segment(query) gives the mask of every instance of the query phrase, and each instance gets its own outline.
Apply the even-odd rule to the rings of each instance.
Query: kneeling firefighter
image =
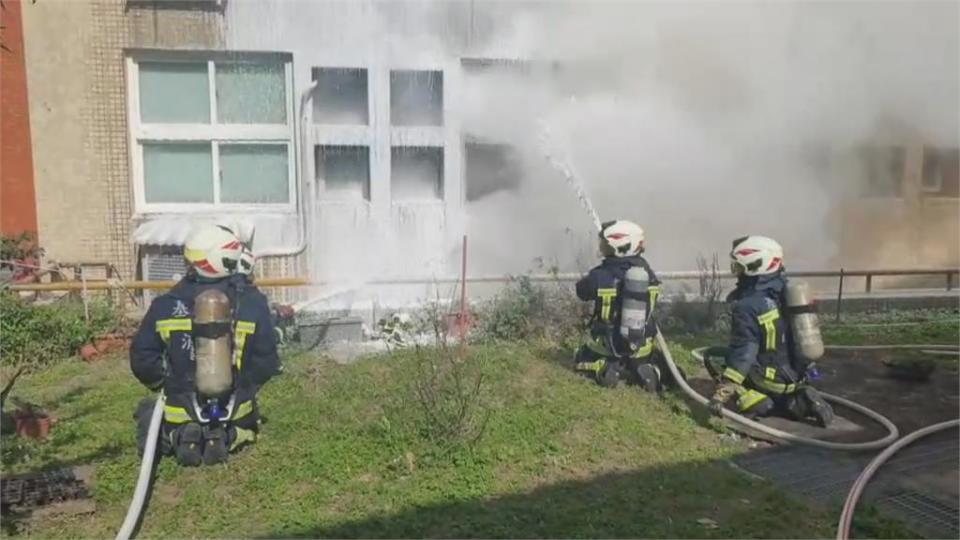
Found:
[[[651,267],[641,255],[644,250],[644,230],[635,223],[623,219],[603,223],[599,235],[600,250],[604,259],[576,284],[576,293],[581,300],[594,302],[589,331],[585,342],[576,353],[574,370],[594,378],[601,386],[613,387],[622,379],[629,384],[636,384],[651,392],[661,389],[661,374],[667,373],[661,356],[654,346],[655,331],[654,315],[660,283]]]
[[[784,274],[782,247],[774,240],[759,235],[734,239],[731,255],[731,270],[737,277],[737,286],[727,299],[732,305],[731,339],[729,348],[710,348],[704,356],[708,370],[718,383],[710,405],[715,414],[719,414],[724,405],[735,396],[737,412],[751,416],[782,414],[798,420],[812,418],[822,427],[828,426],[833,420],[833,410],[810,384],[809,374],[814,374],[813,363],[823,355],[823,344],[816,315],[809,301],[806,283],[789,282]]]
[[[255,396],[260,387],[281,370],[269,306],[265,297],[250,281],[254,260],[248,241],[243,243],[229,227],[206,224],[194,231],[184,245],[184,255],[189,267],[187,274],[172,290],[153,301],[131,345],[130,358],[132,371],[138,380],[152,390],[164,389],[166,401],[158,450],[161,455],[174,455],[181,465],[191,466],[224,462],[228,453],[256,440],[260,420]],[[140,403],[136,416],[138,424],[138,443],[141,453],[145,446],[153,400],[149,398]]]

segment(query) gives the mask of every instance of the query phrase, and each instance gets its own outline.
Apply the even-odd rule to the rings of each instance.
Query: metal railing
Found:
[[[873,291],[873,277],[941,276],[945,277],[945,289],[950,292],[954,287],[954,276],[960,275],[960,268],[911,269],[882,269],[848,270],[842,268],[838,270],[812,270],[788,271],[790,277],[813,278],[839,278],[842,284],[845,278],[865,277],[865,294]],[[571,282],[582,278],[582,273],[549,273],[547,274],[520,274],[512,276],[508,275],[470,276],[466,278],[467,283],[502,283],[523,277],[535,282]],[[699,271],[665,271],[656,273],[660,279],[682,281],[716,277],[720,279],[732,280],[737,277],[728,271],[715,273]],[[373,282],[379,284],[417,284],[434,283],[443,284],[460,282],[458,278],[449,277],[430,280],[418,279],[399,279]]]
[[[865,277],[865,293],[873,292],[873,277],[944,276],[946,290],[951,291],[954,287],[954,277],[960,274],[960,268],[931,268],[925,269],[912,268],[908,269],[825,270],[789,271],[788,276],[807,278],[839,278],[841,291],[845,278],[856,277]],[[170,281],[145,281],[123,282],[118,280],[98,281],[90,280],[86,285],[71,281],[44,283],[16,284],[8,287],[14,291],[61,291],[86,289],[93,290],[120,287],[132,290],[141,289],[163,289],[171,287],[174,283]],[[525,278],[535,282],[572,282],[582,278],[582,273],[542,273],[532,274],[466,276],[466,283],[505,283],[521,278]],[[728,272],[715,273],[698,271],[666,271],[656,273],[661,279],[681,281],[718,278],[730,281],[736,277]],[[411,285],[452,284],[460,282],[461,277],[443,277],[430,279],[420,278],[401,278],[370,281],[369,285]],[[263,287],[323,286],[336,284],[330,282],[312,281],[308,278],[294,277],[292,278],[270,278],[257,280],[257,284]]]

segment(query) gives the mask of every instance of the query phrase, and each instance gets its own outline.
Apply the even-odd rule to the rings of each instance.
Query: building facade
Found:
[[[438,290],[409,283],[457,275],[469,204],[498,191],[515,189],[522,172],[507,143],[474,134],[461,113],[468,98],[475,117],[484,99],[471,94],[478,80],[493,69],[528,70],[553,58],[533,58],[522,42],[496,38],[509,25],[517,3],[498,2],[174,0],[91,0],[59,2],[5,0],[3,83],[2,225],[4,234],[35,229],[48,259],[67,264],[90,262],[112,265],[121,279],[167,279],[183,271],[179,248],[192,225],[204,221],[244,221],[255,224],[259,274],[274,277],[309,277],[324,287],[282,292],[285,299],[312,300],[322,309],[362,309],[378,303],[393,305],[438,295]],[[896,190],[877,196],[859,192],[836,202],[833,219],[840,230],[841,266],[955,265],[958,259],[957,151],[919,146],[866,176],[896,178]],[[376,283],[377,294],[356,294]],[[551,3],[531,4],[548,13]]]

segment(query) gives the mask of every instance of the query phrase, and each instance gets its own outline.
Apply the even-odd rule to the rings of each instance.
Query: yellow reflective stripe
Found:
[[[256,329],[256,323],[247,321],[237,321],[234,334],[235,343],[234,356],[234,363],[239,371],[242,367],[243,355],[247,336],[253,334]]]
[[[168,405],[164,405],[164,420],[169,423],[176,424],[180,424],[190,422],[192,419],[185,408]]]
[[[776,307],[758,316],[758,320],[761,324],[765,324],[779,319],[780,315],[779,311]]]
[[[758,321],[764,328],[766,339],[765,351],[772,351],[776,350],[777,342],[777,335],[775,321],[779,319],[780,315],[778,308],[775,308],[758,316]]]
[[[633,353],[632,358],[639,358],[647,356],[651,354],[654,346],[653,338],[647,338],[645,344]]]
[[[236,409],[232,417],[232,420],[237,420],[242,418],[248,415],[253,412],[253,404],[252,400],[240,404]]]
[[[192,328],[192,320],[188,318],[179,318],[175,319],[168,319],[158,320],[156,323],[157,330],[164,329],[171,331],[190,331]]]
[[[768,397],[764,394],[754,390],[747,390],[740,395],[737,402],[738,409],[743,413],[753,407]]]
[[[776,377],[776,369],[773,367],[767,367],[765,370],[765,378],[771,381],[775,381]]]
[[[188,318],[178,318],[176,319],[166,319],[158,320],[155,324],[155,330],[160,335],[164,342],[169,342],[171,332],[188,332],[192,331],[192,320]]]
[[[599,359],[592,362],[581,362],[576,364],[576,370],[581,371],[589,371],[599,373],[603,370],[606,364],[605,359]]]
[[[752,382],[762,389],[777,394],[790,394],[795,392],[797,388],[797,384],[785,384],[764,380],[753,380]]]
[[[727,379],[735,383],[740,384],[744,382],[745,378],[741,373],[736,370],[732,368],[728,367],[723,371],[722,376]]]
[[[241,332],[252,333],[256,330],[256,323],[252,322],[244,321],[237,321],[236,328],[237,332]]]
[[[255,443],[257,438],[257,433],[252,430],[237,427],[235,428],[236,438],[231,444],[229,451],[234,451],[242,445],[246,443]]]
[[[649,298],[649,305],[648,312],[652,312],[655,306],[660,294],[661,290],[659,286],[651,286],[648,288]]]
[[[597,290],[597,295],[602,299],[601,315],[601,320],[606,321],[610,321],[612,302],[617,294],[617,290],[614,288],[601,288]]]

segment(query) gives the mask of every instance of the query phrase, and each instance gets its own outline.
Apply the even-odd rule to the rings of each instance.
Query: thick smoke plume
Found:
[[[549,127],[551,151],[563,155],[576,170],[603,219],[621,217],[638,221],[647,231],[649,257],[660,269],[690,269],[697,253],[726,252],[730,239],[745,234],[765,234],[781,240],[795,269],[843,262],[832,213],[839,201],[859,195],[867,172],[853,156],[864,146],[916,143],[945,147],[958,147],[958,65],[958,4],[953,2],[645,3],[519,3],[476,2],[473,24],[487,30],[475,56],[530,59],[532,65],[468,70],[462,122],[464,131],[483,139],[507,143],[516,147],[524,180],[514,188],[497,191],[467,203],[467,230],[471,237],[473,269],[478,272],[523,271],[539,256],[569,271],[593,262],[595,243],[592,223],[558,172],[546,164],[537,135],[538,121]]]

